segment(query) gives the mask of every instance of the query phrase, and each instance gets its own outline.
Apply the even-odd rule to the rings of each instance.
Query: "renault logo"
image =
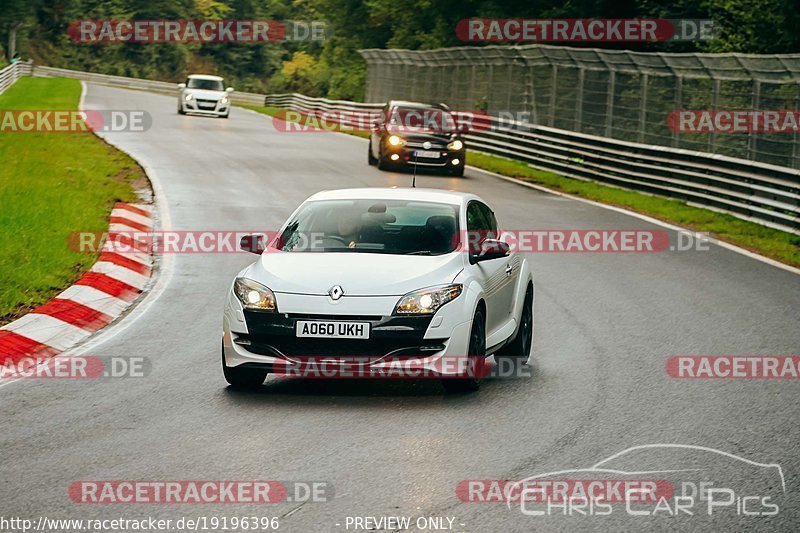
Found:
[[[336,285],[329,289],[328,293],[332,300],[338,300],[344,295],[344,291],[343,288],[339,285]]]

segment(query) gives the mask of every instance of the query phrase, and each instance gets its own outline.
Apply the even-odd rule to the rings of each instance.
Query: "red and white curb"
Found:
[[[72,347],[115,320],[132,304],[149,283],[152,270],[152,259],[149,254],[137,252],[121,254],[103,250],[98,260],[84,276],[49,302],[33,310],[19,319],[0,328],[0,364],[16,363],[25,358],[44,358],[56,355]],[[151,231],[153,226],[152,207],[139,204],[117,203],[111,213],[109,232],[110,239],[115,232],[134,232]]]

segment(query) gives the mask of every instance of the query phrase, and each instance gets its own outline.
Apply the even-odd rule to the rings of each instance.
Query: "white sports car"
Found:
[[[179,92],[177,106],[177,113],[182,114],[192,113],[197,114],[210,115],[228,118],[230,113],[230,94],[235,90],[231,87],[225,88],[223,78],[217,76],[203,75],[189,75],[186,82],[178,85]]]
[[[302,203],[267,246],[256,235],[242,238],[241,248],[261,254],[259,259],[238,274],[232,284],[223,317],[222,364],[225,378],[231,385],[242,387],[259,386],[276,366],[316,356],[350,365],[353,357],[361,357],[359,364],[378,369],[397,358],[412,358],[435,370],[448,390],[477,390],[480,376],[452,372],[453,365],[440,365],[443,359],[478,361],[492,354],[519,364],[528,362],[532,342],[534,286],[529,264],[523,255],[511,251],[501,237],[493,211],[477,195],[442,190],[407,188],[371,188],[319,192]]]

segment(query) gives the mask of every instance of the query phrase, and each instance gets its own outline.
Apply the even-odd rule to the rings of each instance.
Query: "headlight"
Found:
[[[388,139],[388,143],[393,146],[400,146],[404,144],[405,142],[402,138],[396,135],[391,135]]]
[[[394,315],[427,314],[433,314],[444,305],[458,297],[462,291],[463,285],[459,284],[448,285],[415,291],[407,294],[402,297],[397,304],[394,310]]]
[[[458,139],[452,141],[447,145],[448,149],[452,150],[453,151],[457,151],[462,149],[464,145],[462,141]]]
[[[277,307],[275,295],[269,288],[259,283],[249,279],[240,277],[235,279],[234,288],[234,293],[242,304],[244,308],[271,311],[276,311]]]
[[[185,96],[185,100],[187,101],[191,101],[193,99],[193,95],[191,93],[187,93]]]
[[[229,100],[227,96],[223,96],[220,101],[221,104],[227,104]]]

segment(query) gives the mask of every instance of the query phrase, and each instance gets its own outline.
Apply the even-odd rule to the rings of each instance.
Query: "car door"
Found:
[[[508,262],[506,257],[478,262],[471,266],[473,274],[483,288],[486,305],[486,325],[487,339],[506,322],[508,317],[507,304],[503,299],[507,297],[504,290],[507,282],[506,266]],[[467,228],[470,238],[469,242],[479,250],[486,238],[497,238],[497,229],[491,209],[481,202],[474,200],[467,205]],[[475,241],[471,239],[476,235]]]
[[[500,327],[514,316],[513,312],[514,310],[516,291],[521,268],[521,258],[517,252],[512,252],[507,256],[497,261],[503,264],[503,272],[504,276],[503,281],[498,291],[498,295],[496,301],[499,308],[498,314],[500,315]],[[481,204],[492,232],[497,239],[501,239],[502,232],[500,230],[494,213],[486,204]]]

